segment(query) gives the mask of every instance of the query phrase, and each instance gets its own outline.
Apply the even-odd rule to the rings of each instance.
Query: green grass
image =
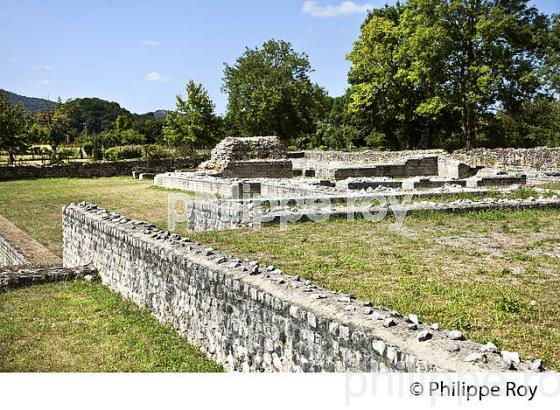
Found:
[[[341,219],[318,223],[291,224],[286,232],[275,226],[265,227],[259,231],[250,229],[216,232],[187,233],[190,237],[227,252],[277,266],[288,273],[312,280],[327,288],[353,294],[364,299],[393,308],[405,314],[416,313],[426,322],[438,322],[442,327],[461,329],[469,337],[481,343],[492,341],[503,349],[519,351],[526,358],[542,357],[549,368],[560,370],[560,211],[529,210],[519,211],[495,210],[485,212],[458,214],[423,212],[407,216],[401,230],[392,232],[390,219],[377,223],[359,220],[350,223]],[[165,227],[167,216],[167,191],[150,188],[151,182],[133,180],[128,177],[90,180],[54,180],[0,182],[0,213],[59,254],[61,249],[60,209],[64,203],[89,200],[126,215]],[[532,191],[526,191],[521,196],[532,196]]]
[[[116,177],[112,178],[80,179],[71,179],[65,178],[0,182],[0,214],[25,231],[59,256],[62,256],[61,210],[63,206],[72,202],[80,202],[84,200],[121,212],[129,217],[151,221],[161,226],[165,225],[167,221],[167,191],[153,188],[153,181],[145,180],[135,180],[131,177]]]
[[[46,284],[0,293],[0,371],[35,372],[71,371],[102,372],[164,372],[175,371],[198,372],[213,372],[222,370],[218,365],[209,360],[196,348],[189,344],[185,338],[179,336],[171,326],[160,324],[147,312],[126,301],[97,282],[76,281],[56,284]]]

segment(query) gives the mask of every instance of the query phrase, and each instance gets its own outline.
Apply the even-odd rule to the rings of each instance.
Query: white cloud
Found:
[[[371,4],[358,4],[351,1],[343,1],[337,5],[326,5],[322,6],[316,1],[305,1],[303,4],[302,11],[304,14],[308,14],[314,17],[334,17],[355,14],[363,14],[375,7]]]
[[[33,67],[34,71],[49,71],[53,70],[53,67],[47,64],[42,64],[37,66]]]
[[[145,80],[151,82],[169,82],[173,81],[173,79],[169,77],[165,77],[163,76],[157,72],[151,72],[147,74],[144,77]]]
[[[157,41],[151,40],[145,40],[140,42],[140,45],[147,46],[158,46],[161,44]]]
[[[51,84],[51,82],[52,81],[44,79],[46,80],[41,80],[38,84],[41,86],[47,86]]]

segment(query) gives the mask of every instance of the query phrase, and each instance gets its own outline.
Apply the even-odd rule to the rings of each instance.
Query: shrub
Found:
[[[105,131],[98,135],[100,137],[104,147],[112,147],[126,145],[140,145],[145,143],[145,137],[137,131],[132,129],[125,130],[115,130]]]
[[[111,161],[116,161],[120,160],[141,158],[144,153],[144,148],[140,145],[129,145],[125,146],[120,146],[106,149],[104,152],[104,159]]]
[[[74,157],[77,157],[77,154],[76,149],[70,148],[62,148],[57,151],[57,155],[60,160],[67,160]]]
[[[154,164],[163,159],[172,158],[174,157],[173,152],[169,149],[160,145],[155,144],[151,145],[146,145],[145,156],[146,161],[150,164]]]
[[[94,144],[92,140],[91,139],[86,141],[85,141],[82,146],[83,149],[86,154],[86,155],[91,156],[93,152],[94,146]]]

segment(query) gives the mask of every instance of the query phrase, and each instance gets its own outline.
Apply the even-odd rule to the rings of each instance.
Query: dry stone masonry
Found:
[[[160,173],[180,169],[194,169],[200,164],[200,160],[184,158],[186,159],[163,159],[153,164],[149,164],[142,160],[129,160],[110,162],[111,161],[91,162],[74,162],[66,164],[48,165],[0,165],[0,181],[45,178],[93,178],[131,175],[133,171]]]
[[[302,371],[307,372],[330,371],[479,371],[517,369],[522,370],[541,370],[540,362],[525,362],[504,352],[500,354],[494,346],[482,345],[466,340],[459,333],[440,330],[438,325],[422,324],[416,315],[405,316],[382,307],[376,307],[347,295],[328,291],[308,281],[288,275],[272,266],[264,267],[256,261],[240,260],[174,234],[157,229],[152,225],[130,219],[92,204],[83,203],[65,207],[63,211],[64,265],[69,268],[92,264],[97,269],[103,282],[138,305],[149,309],[160,321],[169,323],[227,369],[239,371]]]
[[[239,138],[230,137],[226,138],[215,147],[212,151],[210,160],[203,163],[199,168],[205,171],[209,171],[216,175],[227,177],[250,178],[291,178],[293,174],[292,167],[292,162],[286,158],[286,151],[277,137],[273,136],[261,137]]]
[[[15,266],[28,265],[29,261],[25,255],[21,253],[18,249],[7,240],[0,236],[0,267],[5,266]]]
[[[90,281],[96,278],[96,272],[88,267],[78,267],[70,269],[59,267],[27,267],[23,268],[9,267],[4,267],[0,269],[0,292],[11,290],[22,287],[44,283],[66,281],[81,279]]]

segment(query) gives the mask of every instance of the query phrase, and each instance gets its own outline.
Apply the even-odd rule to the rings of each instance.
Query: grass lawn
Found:
[[[136,371],[162,372],[171,371],[210,372],[222,370],[219,366],[206,358],[204,354],[181,337],[169,326],[158,323],[149,313],[122,299],[97,282],[76,281],[64,283],[39,285],[0,294],[0,371],[85,371],[89,372]]]
[[[104,206],[133,218],[150,221],[164,227],[167,220],[167,192],[153,187],[153,181],[145,180],[135,180],[131,177],[114,177],[112,178],[80,179],[72,179],[64,178],[0,182],[0,214],[25,231],[56,254],[62,256],[61,210],[63,206],[72,202],[80,202],[84,200]]]
[[[266,227],[259,231],[245,229],[223,232],[189,233],[190,237],[241,257],[255,258],[274,265],[289,273],[312,280],[325,287],[353,294],[361,298],[396,309],[402,313],[416,313],[424,322],[437,322],[444,327],[460,329],[469,337],[479,342],[494,341],[501,349],[518,351],[526,358],[542,357],[549,368],[560,370],[560,212],[535,210],[517,211],[502,210],[467,214],[421,213],[407,216],[401,230],[394,232],[389,229],[391,219],[376,223],[360,220],[349,223],[344,220],[331,220],[326,222],[292,224],[287,231],[280,231],[278,227]],[[147,220],[165,228],[167,208],[165,191],[150,188],[151,182],[134,181],[128,177],[90,180],[47,180],[6,182],[0,183],[0,213],[43,243],[60,254],[60,209],[64,203],[88,200],[135,218]]]

